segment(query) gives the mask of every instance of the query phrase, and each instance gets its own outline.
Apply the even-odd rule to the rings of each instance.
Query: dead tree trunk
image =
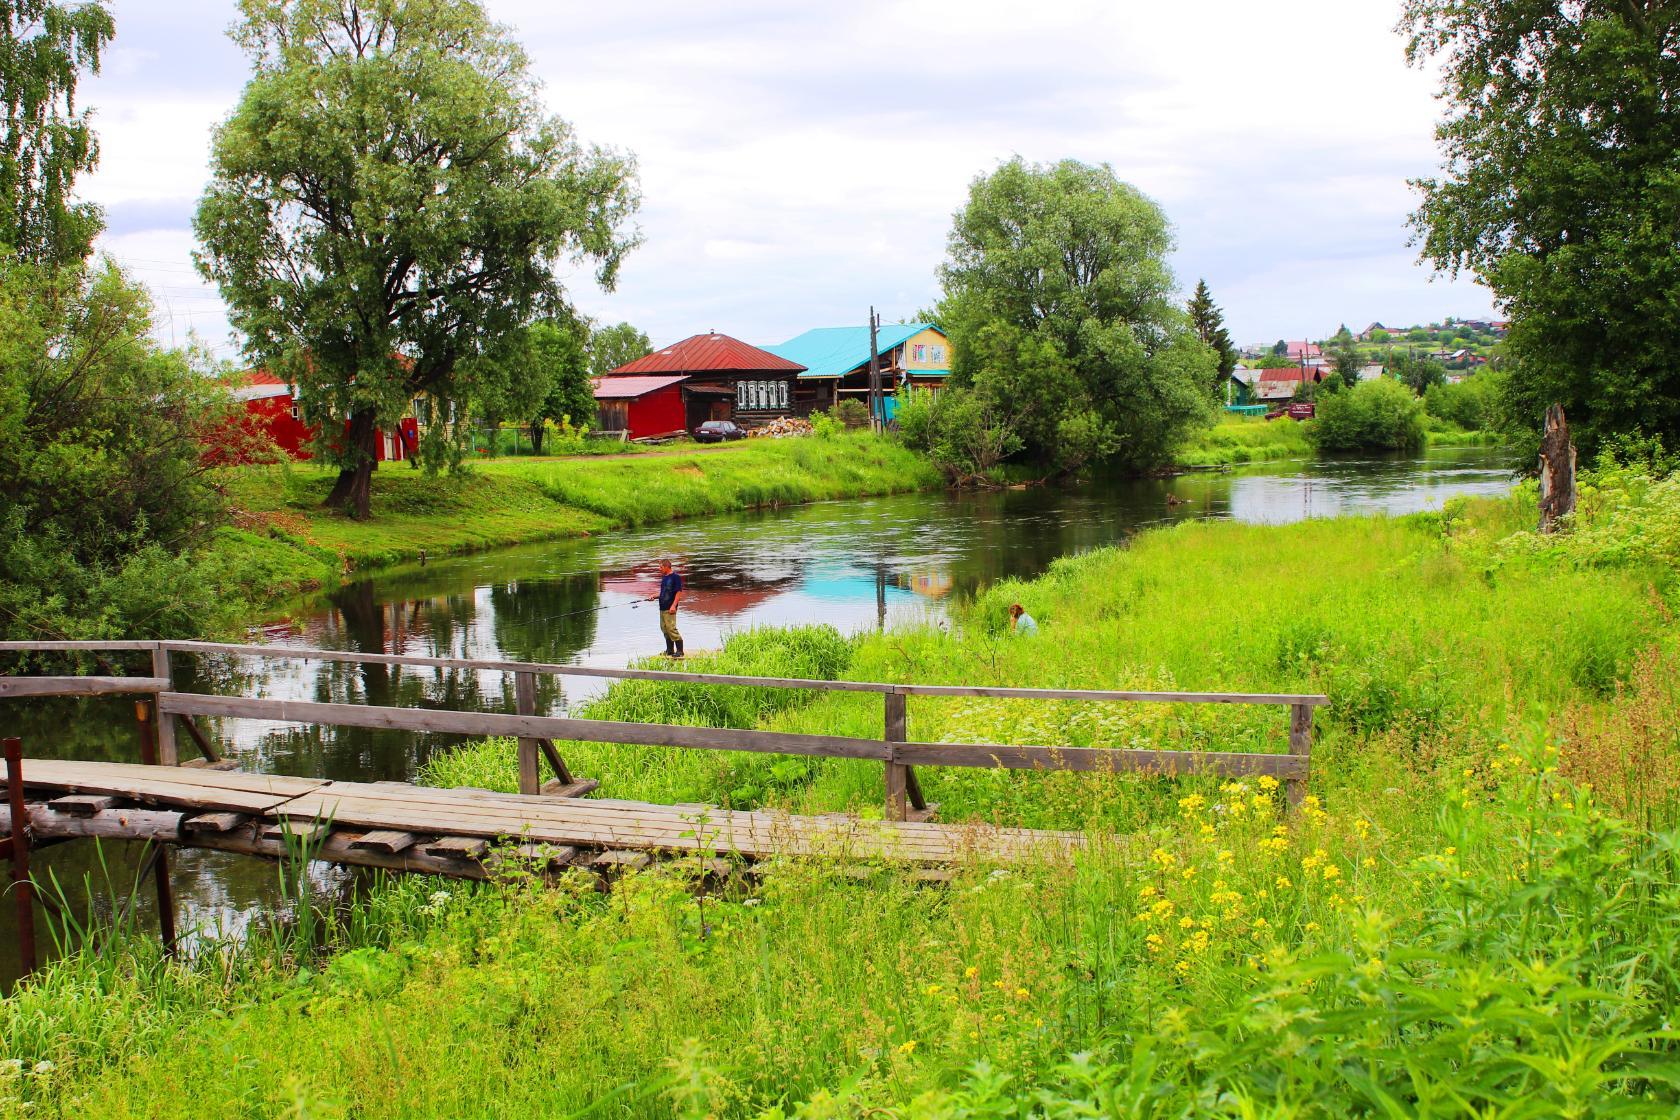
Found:
[[[371,476],[376,465],[378,432],[374,410],[366,409],[352,413],[346,436],[349,465],[341,468],[340,474],[325,502],[328,507],[342,508],[357,520],[367,520],[371,513]]]
[[[1539,457],[1540,513],[1539,531],[1548,533],[1554,531],[1559,519],[1573,513],[1576,503],[1576,451],[1570,438],[1562,407],[1554,403],[1546,411]]]

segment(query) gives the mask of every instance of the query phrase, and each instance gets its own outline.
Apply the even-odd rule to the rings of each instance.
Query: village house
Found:
[[[870,332],[867,325],[815,328],[766,350],[806,367],[799,377],[800,384],[824,384],[830,400],[854,399],[866,402],[869,390]],[[950,346],[947,336],[935,323],[884,323],[877,329],[875,342],[887,420],[896,413],[896,390],[902,386],[938,392],[950,372]]]
[[[625,433],[631,439],[663,438],[690,431],[709,420],[731,420],[748,429],[783,416],[803,415],[833,405],[832,389],[822,384],[800,385],[797,378],[807,367],[722,333],[710,332],[690,337],[616,369],[593,383],[600,431]]]
[[[317,429],[306,421],[296,400],[293,387],[281,378],[262,369],[251,369],[240,374],[230,393],[234,400],[244,403],[246,430],[264,434],[289,457],[295,460],[312,459],[312,445]],[[410,458],[418,444],[418,427],[414,416],[405,416],[393,427],[380,430],[376,445],[376,461],[401,461]]]
[[[1389,330],[1379,321],[1373,321],[1361,332],[1356,337],[1359,342],[1373,342],[1376,332],[1382,331],[1386,332]]]

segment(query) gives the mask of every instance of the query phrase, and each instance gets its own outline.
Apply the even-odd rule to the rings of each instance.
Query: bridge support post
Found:
[[[149,864],[155,883],[160,926],[160,934],[166,954],[173,955],[176,947],[176,919],[170,874],[168,847],[159,843]],[[140,730],[142,763],[148,765],[160,765],[159,728],[169,718],[161,715],[153,701],[140,700],[135,703],[136,716]]]
[[[907,703],[904,694],[887,691],[884,695],[884,739],[888,745],[888,759],[885,764],[885,815],[887,820],[904,821],[908,819],[908,796],[910,780],[910,766],[896,761],[895,745],[907,741]]]
[[[520,736],[517,740],[519,791],[522,795],[537,795],[541,793],[541,779],[539,769],[539,743],[537,738]],[[515,686],[516,712],[521,715],[536,715],[535,690],[535,674],[528,672],[515,672]]]
[[[7,794],[10,817],[10,835],[6,845],[10,850],[12,886],[17,912],[17,942],[21,972],[25,977],[36,968],[36,956],[33,902],[33,887],[29,869],[30,840],[21,769],[21,740],[10,736],[2,741],[7,781]]]
[[[159,764],[175,767],[179,762],[173,718],[161,715],[161,704],[153,709],[159,713],[155,732]],[[153,676],[172,681],[170,652],[159,641],[151,651]]]
[[[1313,732],[1313,705],[1296,703],[1290,706],[1289,754],[1305,758],[1310,757]],[[1306,793],[1306,777],[1287,779],[1286,784],[1287,805],[1292,809],[1300,805]]]

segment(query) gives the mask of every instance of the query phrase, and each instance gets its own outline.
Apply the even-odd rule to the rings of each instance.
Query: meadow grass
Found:
[[[263,937],[169,964],[141,937],[70,955],[0,1004],[0,1098],[31,1115],[206,1116],[492,1116],[991,1117],[1672,1116],[1680,1105],[1674,1010],[1680,1003],[1680,812],[1680,661],[1671,614],[1680,599],[1680,484],[1621,476],[1590,481],[1573,531],[1543,540],[1530,532],[1533,495],[1450,504],[1443,514],[1264,526],[1190,522],[1056,564],[1042,579],[993,587],[949,635],[923,629],[848,639],[824,629],[738,634],[705,667],[867,679],[1324,692],[1308,801],[1286,812],[1276,784],[924,768],[921,781],[945,818],[1091,828],[1092,847],[1077,858],[961,867],[953,885],[930,890],[890,863],[859,879],[819,862],[773,861],[754,885],[699,892],[681,863],[623,879],[605,896],[581,876],[544,889],[516,870],[486,888],[407,878],[322,915],[309,937]],[[1283,750],[1277,710],[912,699],[911,738]],[[565,743],[568,761],[616,797],[878,812],[879,765]],[[878,697],[629,684],[613,687],[589,715],[879,735]],[[431,781],[512,787],[512,744],[490,741],[433,763]],[[1000,625],[1012,599],[1040,618],[1040,636],[1015,640]]]
[[[1303,424],[1285,419],[1269,421],[1259,417],[1223,417],[1215,426],[1199,433],[1174,454],[1175,465],[1192,467],[1228,465],[1312,457],[1316,452],[1306,437]]]
[[[820,439],[754,440],[725,446],[620,456],[518,457],[479,461],[457,475],[430,476],[405,464],[384,464],[373,476],[373,517],[359,522],[323,506],[336,472],[309,464],[237,469],[225,480],[235,514],[233,526],[220,530],[205,561],[230,573],[229,585],[261,588],[263,602],[334,583],[345,574],[414,559],[592,533],[685,517],[843,497],[892,493],[934,487],[941,480],[925,459],[893,442],[857,432]]]

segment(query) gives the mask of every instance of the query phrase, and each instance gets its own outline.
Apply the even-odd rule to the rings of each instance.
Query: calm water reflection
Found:
[[[732,630],[822,621],[850,631],[934,616],[1003,576],[1035,576],[1057,557],[1113,543],[1151,525],[1198,517],[1269,523],[1364,512],[1399,514],[1438,507],[1448,496],[1503,492],[1511,477],[1497,452],[1457,448],[1410,459],[1282,463],[1243,471],[980,494],[921,494],[708,518],[591,539],[509,549],[381,574],[323,596],[264,629],[259,640],[275,645],[619,666],[662,648],[653,607],[642,602],[657,591],[657,558],[673,556],[689,581],[681,624],[689,650],[715,648]],[[475,710],[512,710],[511,682],[499,674],[425,668],[177,657],[177,677],[185,691],[245,691],[276,698]],[[448,748],[451,737],[229,721],[215,729],[249,770],[361,780],[409,780],[431,751]],[[131,705],[118,699],[20,707],[7,711],[31,754],[131,760],[136,756]],[[182,853],[175,875],[188,922],[241,924],[273,899],[274,871],[256,861],[208,853]],[[599,683],[540,678],[539,709],[554,712],[587,696]],[[37,863],[75,880],[92,865],[87,844],[43,851]],[[11,973],[8,909],[0,929],[0,979]],[[340,873],[322,870],[323,886],[342,881]]]

